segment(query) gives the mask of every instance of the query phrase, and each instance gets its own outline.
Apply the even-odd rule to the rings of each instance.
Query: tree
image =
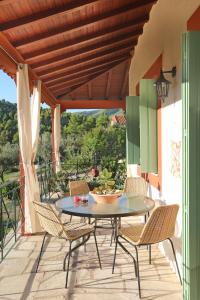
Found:
[[[52,161],[52,148],[51,133],[49,132],[44,132],[40,137],[39,145],[38,146],[37,157],[37,161],[39,161],[39,163],[46,163],[50,161]]]
[[[97,128],[98,127],[100,127],[107,128],[110,121],[108,115],[107,116],[104,112],[104,114],[100,114],[96,121]]]
[[[2,184],[4,181],[4,175],[6,171],[12,171],[13,168],[17,166],[15,165],[19,165],[19,147],[17,144],[13,144],[7,143],[6,144],[0,147],[0,177]]]

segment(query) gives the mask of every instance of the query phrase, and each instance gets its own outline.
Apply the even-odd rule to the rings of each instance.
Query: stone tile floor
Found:
[[[103,269],[101,271],[99,267],[93,237],[91,237],[87,244],[87,251],[85,254],[83,246],[72,255],[71,262],[71,266],[69,276],[69,289],[64,289],[66,272],[62,272],[62,267],[63,259],[68,249],[68,243],[63,240],[59,240],[54,238],[48,238],[45,245],[45,251],[42,257],[39,269],[37,274],[34,272],[42,240],[42,235],[20,238],[6,258],[0,266],[0,298],[5,300],[46,299],[50,300],[55,299],[86,300],[120,300],[139,299],[138,294],[137,282],[135,277],[133,264],[131,258],[124,253],[119,247],[116,262],[115,274],[111,273],[114,250],[114,245],[110,248],[110,240],[111,232],[107,229],[102,229],[97,232],[97,237]],[[182,299],[181,292],[181,287],[176,275],[156,246],[152,246],[152,264],[148,265],[148,252],[146,247],[141,247],[139,251],[142,297],[143,299],[176,300]],[[124,218],[123,223],[128,224],[132,218]],[[128,248],[133,251],[135,250]]]

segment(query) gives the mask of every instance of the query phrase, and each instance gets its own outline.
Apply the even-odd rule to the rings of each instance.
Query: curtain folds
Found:
[[[39,186],[36,173],[35,171],[34,162],[36,155],[39,136],[40,118],[41,89],[41,83],[39,80],[34,87],[32,100],[30,101],[29,79],[28,76],[28,65],[19,65],[17,73],[17,103],[18,121],[19,141],[22,160],[24,169],[25,179],[25,196],[24,203],[25,225],[25,233],[32,233],[41,231],[41,229],[38,218],[35,212],[32,202],[35,201],[40,201],[40,195]]]
[[[60,105],[56,105],[55,109],[54,110],[54,140],[55,154],[55,158],[56,162],[55,163],[55,167],[56,173],[60,171],[61,170],[60,157],[60,152],[59,150],[60,146],[61,128],[61,124],[60,126],[61,121]]]

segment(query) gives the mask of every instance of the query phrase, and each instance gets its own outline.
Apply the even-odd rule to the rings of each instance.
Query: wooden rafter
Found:
[[[45,84],[46,82],[47,87],[54,87],[69,81],[71,81],[74,79],[78,79],[92,74],[99,71],[102,71],[108,68],[109,67],[111,67],[116,64],[116,61],[114,61],[113,63],[111,59],[110,61],[106,61],[108,62],[104,64],[99,66],[98,63],[96,66],[91,69],[78,72],[77,71],[74,75],[73,73],[69,74],[69,71],[67,76],[60,77],[50,81],[46,81]],[[119,59],[121,60],[117,60],[118,64],[119,63],[126,57],[124,56]]]
[[[111,69],[115,67],[128,59],[130,59],[128,58],[130,57],[126,58],[121,62],[119,64],[119,62],[114,65],[114,66],[109,68],[105,71],[102,72],[98,75],[92,76],[89,80],[84,82],[84,83],[79,85],[79,86],[74,88],[69,91],[71,92],[76,91],[78,88],[87,83],[87,84],[100,76],[104,73],[105,73]],[[57,98],[62,99],[62,97],[64,97],[68,95],[68,93],[65,93],[58,95]]]
[[[96,75],[94,74],[99,74],[99,73],[104,71],[108,69],[108,67],[112,66],[115,64],[110,64],[110,65],[98,68],[95,69],[89,72],[85,72],[82,74],[69,77],[57,83],[52,83],[47,85],[47,87],[52,88],[54,88],[56,90],[61,87],[65,87],[65,85],[71,83],[69,82],[74,82],[74,80],[81,80],[86,77]]]
[[[69,75],[81,74],[83,72],[92,70],[96,68],[97,67],[102,67],[110,63],[114,63],[115,62],[120,61],[124,58],[127,57],[127,54],[124,55],[112,56],[112,58],[109,57],[105,59],[97,60],[91,63],[82,65],[74,68],[75,67],[68,68],[65,72],[63,76],[59,76],[59,79],[56,75],[56,72],[52,78],[46,77],[42,77],[41,75],[41,79],[45,80],[46,83],[55,82],[59,81],[61,79],[65,78]]]
[[[96,99],[94,100],[58,100],[58,102],[57,103],[61,105],[62,110],[71,109],[85,109],[83,108],[92,109],[100,108],[104,109],[119,108],[125,109],[125,101],[119,100],[108,100],[102,99],[100,100]]]
[[[107,81],[105,95],[105,99],[108,99],[109,97],[109,95],[111,83],[112,70],[109,70],[108,72]]]
[[[66,88],[62,90],[54,91],[54,95],[55,94],[57,98],[64,94],[68,95],[68,98],[70,98],[70,95],[73,94],[73,89],[77,89],[81,86],[87,83],[88,81],[88,79],[84,80],[83,80],[78,83],[72,84],[70,86],[66,86]]]
[[[1,0],[0,2],[0,6],[3,6],[13,3],[13,0]],[[20,0],[15,0],[15,2],[18,1]]]
[[[103,73],[107,71],[107,69],[105,69],[102,71],[95,72],[91,74],[88,74],[80,78],[77,78],[72,80],[65,83],[60,84],[59,86],[53,87],[49,87],[49,89],[50,89],[55,93],[59,92],[63,92],[67,89],[72,89],[69,91],[73,91],[72,86],[75,87],[82,83],[82,84],[86,82],[87,83],[92,78],[98,76],[98,75]]]
[[[61,35],[65,32],[70,33],[70,34],[87,26],[93,26],[93,25],[98,23],[99,22],[105,21],[105,19],[113,18],[114,16],[118,16],[139,8],[149,5],[155,2],[155,0],[143,0],[141,3],[141,0],[136,0],[134,2],[111,11],[99,15],[93,16],[83,21],[70,25],[66,24],[65,26],[54,28],[53,30],[42,33],[36,34],[27,38],[27,37],[17,41],[13,42],[13,45],[17,48],[26,47],[27,45],[31,45],[40,41],[45,41],[50,38]]]
[[[125,72],[124,73],[122,85],[120,91],[120,95],[122,99],[124,97],[124,95],[128,82],[129,68],[130,68],[131,58],[127,61],[127,63],[125,68]]]
[[[125,23],[124,23],[100,30],[94,33],[89,34],[85,36],[81,36],[72,40],[69,41],[67,40],[63,42],[58,43],[55,45],[42,48],[24,54],[24,57],[27,61],[32,58],[37,59],[39,58],[40,60],[41,65],[43,65],[43,60],[46,65],[46,63],[45,56],[47,52],[50,53],[54,52],[55,53],[59,52],[61,48],[62,50],[72,46],[78,46],[83,43],[95,40],[98,38],[110,36],[113,33],[117,33],[119,30],[120,32],[124,29],[129,29],[130,27],[137,26],[141,26],[146,22],[148,21],[148,15],[139,18],[135,18],[132,20]],[[31,64],[31,59],[30,62]]]
[[[87,84],[88,90],[88,94],[90,101],[92,98],[92,82],[90,82]]]
[[[12,29],[12,30],[16,28],[21,27],[28,25],[33,24],[39,21],[48,19],[51,17],[58,17],[62,15],[74,12],[95,2],[100,1],[98,0],[76,0],[76,1],[57,7],[51,8],[53,9],[48,9],[44,11],[38,12],[31,15],[26,16],[10,21],[0,24],[1,31]]]
[[[51,68],[50,73],[44,74],[40,72],[37,72],[38,76],[41,76],[42,79],[51,79],[55,77],[56,76],[61,76],[66,74],[66,68],[68,71],[68,68],[76,66],[84,63],[88,63],[92,61],[94,62],[100,60],[102,61],[104,58],[104,60],[109,58],[112,59],[112,56],[123,55],[122,52],[124,53],[130,52],[130,51],[133,47],[136,44],[132,41],[131,41],[124,44],[119,45],[108,49],[107,50],[99,51],[96,53],[94,53],[83,58],[80,58],[76,60],[75,59],[63,64],[63,68],[60,70],[61,69],[56,70],[55,67],[51,73],[52,69]]]
[[[40,71],[41,75],[46,73],[53,72],[52,71],[64,68],[63,64],[66,60],[71,59],[82,54],[87,54],[95,50],[97,51],[102,48],[106,48],[113,47],[115,43],[116,44],[121,44],[125,42],[127,39],[127,43],[131,42],[133,43],[138,37],[142,32],[142,29],[140,29],[132,32],[126,33],[121,34],[116,37],[108,39],[83,47],[77,49],[73,51],[70,51],[64,54],[59,55],[45,60],[45,61],[41,59],[40,63],[31,63],[35,60],[34,59],[28,60],[25,62],[30,63],[33,69],[36,69],[36,71]]]
[[[0,32],[0,44],[6,52],[8,57],[13,58],[16,62],[21,63],[25,63],[23,58],[20,54],[11,44],[4,35],[4,34]],[[51,105],[49,106],[54,106],[56,102],[56,100],[52,93],[46,88],[45,84],[42,84],[42,96],[43,100],[45,100],[47,104]],[[38,80],[39,79],[38,77],[33,70],[29,67],[29,77],[30,81]],[[5,65],[1,67],[7,71],[8,64],[3,64]],[[11,59],[11,60],[13,64],[13,60]],[[14,74],[13,74],[14,76],[16,75]]]

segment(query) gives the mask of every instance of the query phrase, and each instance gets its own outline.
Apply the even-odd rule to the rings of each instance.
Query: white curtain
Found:
[[[36,154],[39,134],[40,116],[41,88],[41,83],[39,80],[34,87],[32,101],[30,101],[29,79],[28,76],[28,65],[19,65],[17,73],[17,101],[18,121],[19,139],[21,155],[24,169],[25,179],[25,197],[24,202],[25,224],[25,233],[32,233],[41,231],[41,229],[38,218],[36,214],[33,206],[32,201],[40,201],[39,185],[37,180],[37,176],[35,171],[34,162]]]
[[[60,150],[59,152],[60,144],[61,130],[61,126],[60,121],[61,123],[60,105],[56,105],[55,109],[54,110],[54,138],[55,156],[55,161],[56,159],[55,165],[56,173],[60,171],[61,170],[60,157]]]

